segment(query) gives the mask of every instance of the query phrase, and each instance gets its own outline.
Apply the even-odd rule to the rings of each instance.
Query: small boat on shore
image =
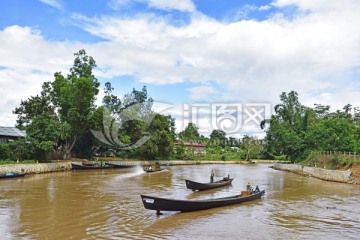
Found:
[[[199,191],[207,190],[221,187],[226,186],[231,184],[233,180],[233,178],[226,178],[228,179],[223,179],[219,181],[217,181],[210,183],[201,183],[185,179],[186,185],[187,188],[192,190],[194,191],[198,190]]]
[[[23,177],[27,174],[23,173],[19,173],[11,172],[7,172],[9,173],[1,174],[0,173],[0,178],[12,178]]]
[[[88,165],[87,163],[87,165],[75,163],[71,163],[72,167],[72,169],[77,170],[82,170],[99,169],[112,169],[113,167],[114,166],[106,165],[96,165],[98,164]]]
[[[220,198],[199,200],[181,200],[164,198],[145,195],[141,195],[141,197],[143,204],[146,209],[155,210],[159,215],[161,211],[175,211],[186,212],[203,210],[213,208],[242,203],[245,202],[250,201],[261,198],[265,194],[265,190],[259,191],[253,193],[246,191],[244,191],[239,195],[232,196]]]

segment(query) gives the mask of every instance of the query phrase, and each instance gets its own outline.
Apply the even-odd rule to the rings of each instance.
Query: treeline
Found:
[[[152,160],[169,159],[212,159],[233,160],[261,158],[299,161],[304,159],[313,151],[345,151],[358,152],[360,148],[359,138],[360,134],[360,109],[347,105],[341,110],[330,112],[330,106],[315,104],[314,108],[305,107],[300,103],[296,92],[284,93],[280,94],[280,104],[276,105],[271,119],[264,120],[260,125],[266,132],[265,140],[259,140],[255,137],[245,136],[241,139],[227,137],[225,131],[214,129],[208,138],[199,134],[198,128],[194,123],[189,123],[182,132],[176,135],[174,118],[156,113],[152,110],[153,100],[148,94],[145,86],[140,90],[135,89],[121,98],[115,95],[111,83],[106,83],[103,89],[104,93],[101,106],[95,105],[100,85],[92,70],[97,66],[95,60],[86,54],[85,50],[81,50],[75,54],[74,64],[66,76],[59,72],[54,73],[54,81],[44,83],[41,92],[37,95],[21,101],[20,106],[13,111],[17,116],[17,127],[26,131],[26,138],[13,142],[0,145],[0,160],[22,160],[31,159],[42,160],[80,158],[88,158],[106,156],[114,156],[125,159],[127,158]],[[205,144],[206,149],[206,155],[196,154],[194,150],[175,142],[188,142]]]
[[[97,66],[95,60],[86,54],[85,50],[81,50],[75,54],[74,63],[68,74],[64,75],[60,72],[54,73],[54,81],[44,83],[41,92],[37,95],[21,101],[20,106],[13,111],[17,116],[17,127],[26,131],[26,139],[21,139],[15,142],[0,145],[0,159],[17,160],[32,159],[41,160],[97,157],[106,156],[116,156],[121,158],[150,159],[193,159],[196,154],[182,145],[175,145],[175,141],[186,142],[200,141],[205,144],[210,157],[216,154],[216,158],[227,159],[247,159],[257,156],[260,148],[256,140],[249,136],[242,139],[227,138],[225,132],[215,129],[208,138],[199,135],[197,126],[191,123],[178,135],[175,131],[175,120],[170,116],[166,116],[153,112],[152,108],[153,100],[148,95],[146,87],[140,90],[135,89],[121,98],[113,94],[115,90],[109,82],[105,84],[103,97],[101,106],[95,106],[100,85],[92,70]]]
[[[298,95],[294,90],[289,93],[283,92],[280,96],[281,104],[277,104],[274,109],[275,113],[271,118],[266,120],[261,123],[261,127],[266,129],[266,134],[264,148],[264,157],[273,159],[282,156],[293,161],[300,161],[304,160],[314,151],[337,151],[358,152],[360,148],[360,109],[349,104],[345,105],[342,110],[330,111],[330,106],[326,105],[314,104],[314,108],[306,107],[299,102]]]

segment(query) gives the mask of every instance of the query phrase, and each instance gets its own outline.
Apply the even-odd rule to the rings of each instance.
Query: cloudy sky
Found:
[[[0,126],[15,126],[16,116],[11,113],[22,99],[38,94],[44,81],[52,81],[54,72],[67,73],[73,62],[75,53],[82,48],[96,60],[98,67],[95,73],[104,88],[104,82],[111,81],[117,95],[122,96],[133,88],[140,89],[146,84],[150,96],[157,102],[174,106],[170,111],[176,118],[178,132],[189,121],[196,122],[205,135],[218,124],[232,129],[234,134],[262,134],[256,123],[261,116],[265,116],[278,103],[281,92],[297,91],[302,104],[312,107],[316,103],[331,105],[333,110],[340,109],[346,104],[360,105],[360,85],[358,80],[360,75],[360,0],[207,0],[93,0],[1,0],[0,5],[0,121]],[[235,109],[240,109],[242,119],[233,120]]]

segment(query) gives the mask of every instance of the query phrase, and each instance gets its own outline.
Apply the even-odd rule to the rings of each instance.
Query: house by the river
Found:
[[[17,139],[26,137],[26,133],[23,131],[15,127],[8,127],[0,126],[0,144],[2,143],[11,142],[17,140]]]

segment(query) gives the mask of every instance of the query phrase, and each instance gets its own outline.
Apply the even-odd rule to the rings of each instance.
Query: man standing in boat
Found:
[[[214,169],[211,170],[210,182],[213,183],[214,181],[214,177],[215,173]]]

